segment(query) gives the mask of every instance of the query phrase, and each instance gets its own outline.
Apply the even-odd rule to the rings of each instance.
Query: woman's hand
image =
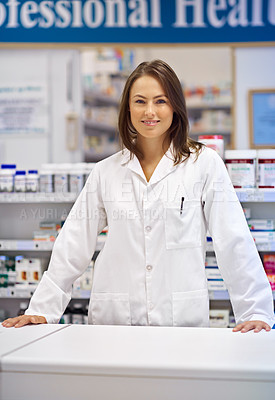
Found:
[[[268,324],[264,322],[259,320],[254,320],[256,321],[247,321],[243,323],[238,324],[233,330],[233,332],[237,332],[240,331],[243,333],[245,333],[252,330],[256,333],[260,332],[263,329],[267,331],[267,332],[271,330],[271,328]]]
[[[2,325],[5,327],[14,327],[16,328],[21,327],[25,325],[32,324],[46,324],[47,322],[46,318],[42,316],[30,315],[24,315],[13,318],[9,318],[4,321],[3,321]]]

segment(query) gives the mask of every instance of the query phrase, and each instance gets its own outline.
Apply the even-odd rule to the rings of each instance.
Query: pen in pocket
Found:
[[[182,197],[181,200],[180,213],[181,216],[183,208],[184,197]]]

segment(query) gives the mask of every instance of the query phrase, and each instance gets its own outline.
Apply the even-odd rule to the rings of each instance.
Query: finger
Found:
[[[255,333],[261,332],[259,331],[263,330],[267,331],[267,332],[271,330],[271,328],[268,324],[264,323],[258,323],[254,330]]]
[[[16,317],[12,318],[9,318],[3,321],[2,325],[5,327],[13,327],[17,322],[18,324],[19,318],[20,317]]]
[[[254,322],[256,321],[250,321],[252,322],[248,322],[244,323],[244,327],[242,328],[241,333],[246,333],[254,329],[258,328],[259,325],[256,323]]]
[[[233,332],[237,332],[242,330],[241,329],[245,326],[243,324],[239,324],[237,325],[233,328]]]

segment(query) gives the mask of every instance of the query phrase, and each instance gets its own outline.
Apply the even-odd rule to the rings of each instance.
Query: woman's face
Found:
[[[157,79],[149,75],[144,75],[136,80],[131,87],[129,98],[129,104],[131,121],[138,134],[146,138],[154,138],[161,137],[165,138],[166,134],[172,123],[173,117],[173,110],[164,90]]]

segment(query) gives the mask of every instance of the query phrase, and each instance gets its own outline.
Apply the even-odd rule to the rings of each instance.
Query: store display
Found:
[[[257,151],[258,163],[258,187],[261,188],[275,188],[275,149],[263,149]]]
[[[198,140],[206,145],[206,146],[211,148],[217,152],[221,157],[222,158],[224,158],[224,140],[222,135],[200,135],[198,139]]]
[[[0,192],[8,193],[17,192],[30,192],[35,193],[39,192],[44,194],[53,193],[63,194],[70,193],[74,193],[78,194],[82,189],[87,179],[95,164],[94,162],[83,163],[76,163],[75,164],[63,163],[58,164],[54,163],[42,164],[41,169],[39,174],[38,170],[28,170],[28,172],[21,170],[16,170],[16,164],[2,164],[0,171]]]
[[[34,193],[39,191],[39,181],[38,170],[29,170],[27,175],[26,178],[26,192],[32,192]]]
[[[4,255],[0,255],[0,288],[6,288],[15,286],[16,280],[15,259],[15,257]]]
[[[229,326],[229,310],[219,309],[211,309],[209,313],[210,327],[213,328],[228,328]]]
[[[264,268],[266,272],[268,279],[270,283],[271,287],[272,290],[275,291],[275,254],[264,254],[263,258],[263,262]]]
[[[84,141],[85,161],[97,161],[119,150],[115,137],[117,111],[119,97],[125,82],[125,78],[117,60],[114,66],[113,54],[98,56],[98,60],[103,67],[106,59],[109,67],[98,71],[95,66],[93,73],[86,74],[83,88],[84,98],[83,111]],[[228,81],[204,85],[185,85],[184,90],[190,119],[191,133],[199,136],[199,140],[207,141],[206,145],[213,148],[223,157],[224,151],[230,141],[230,134],[232,130],[232,116],[231,112],[232,100],[232,83]],[[72,164],[65,167],[59,163],[43,164],[40,170],[29,169],[25,176],[25,191],[33,193],[73,193],[78,194],[82,189],[94,163],[85,162]],[[235,188],[275,188],[275,158],[273,150],[258,150],[250,160],[247,151],[241,149],[239,155],[227,152],[225,161]],[[36,268],[35,260],[32,266],[19,262],[16,272],[15,265],[9,269],[0,267],[0,287],[6,288],[15,286],[17,273],[22,276],[19,285],[35,283],[41,276],[41,270]],[[252,219],[254,210],[245,206],[244,211],[250,227],[254,232],[256,244],[275,243],[273,232],[255,232],[259,230],[265,230],[267,220]],[[59,231],[58,224],[62,225],[62,221],[52,221],[48,220],[40,222],[39,229],[32,227],[33,239],[38,243],[48,242],[53,243]],[[24,191],[20,189],[20,182],[16,183],[21,177],[15,166],[0,169],[0,191],[8,193]],[[226,291],[217,263],[216,258],[207,254],[206,261],[206,269],[209,291]],[[87,298],[92,286],[93,263],[75,283],[73,289],[73,295],[78,298]],[[223,324],[222,310],[213,313],[212,323]],[[72,309],[67,308],[62,318],[67,323],[72,323]],[[32,259],[33,253],[29,254],[26,249],[24,253],[18,252],[16,246],[17,255],[27,259]],[[82,304],[84,321],[87,317],[87,307]],[[116,69],[120,69],[119,73],[110,73]],[[9,254],[0,257],[12,258]],[[101,235],[99,242],[105,243]],[[8,297],[11,292],[1,291],[5,293]],[[47,249],[49,256],[51,248]],[[26,273],[28,278],[23,279]],[[53,203],[55,207],[56,197]]]
[[[14,177],[14,191],[17,192],[25,192],[26,190],[26,171],[21,170],[17,170]]]
[[[256,161],[257,155],[256,150],[225,150],[225,163],[227,167],[229,175],[235,188],[256,188]]]
[[[42,164],[40,174],[39,191],[43,193],[50,193],[54,192],[54,172],[53,165],[51,164]]]
[[[0,192],[13,192],[14,190],[14,178],[16,170],[16,165],[14,164],[3,164],[1,165],[0,174]]]
[[[248,223],[250,230],[255,231],[275,231],[275,220],[269,219],[250,219],[249,218]]]
[[[73,165],[69,164],[54,164],[53,168],[54,186],[54,191],[57,193],[68,193],[69,191],[69,171],[71,171]]]
[[[71,313],[71,322],[74,324],[83,324],[84,322],[84,315],[85,313],[83,307],[81,303],[75,303],[73,306]]]

